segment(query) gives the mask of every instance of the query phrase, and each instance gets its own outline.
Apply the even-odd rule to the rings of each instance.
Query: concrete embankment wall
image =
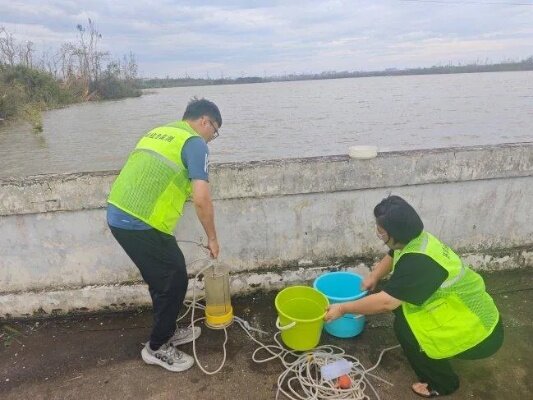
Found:
[[[313,278],[328,268],[351,267],[363,274],[386,250],[375,234],[373,207],[390,193],[404,196],[419,212],[427,229],[454,248],[477,269],[504,269],[533,266],[533,143],[384,153],[371,160],[356,160],[341,156],[211,165],[211,180],[221,252],[220,260],[232,267],[232,293],[244,293],[258,289],[274,289]],[[106,197],[117,171],[84,173],[0,179],[0,317],[60,313],[79,310],[119,309],[149,303],[149,297],[137,270],[111,236],[105,221]],[[187,204],[184,216],[176,232],[177,239],[201,242],[206,241],[191,204]],[[187,242],[180,244],[189,263],[206,255],[199,246]],[[189,272],[193,277],[203,263],[190,264]]]

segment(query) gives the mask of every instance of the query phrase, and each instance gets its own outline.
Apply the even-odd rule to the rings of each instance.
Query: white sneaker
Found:
[[[177,328],[174,334],[168,341],[172,346],[176,346],[184,344],[191,342],[197,338],[201,335],[201,328],[198,326],[194,326],[194,332],[191,326],[184,328]]]
[[[143,361],[148,364],[154,365],[158,365],[172,372],[180,372],[190,369],[194,364],[194,358],[179,350],[174,347],[168,342],[159,348],[159,349],[155,351],[150,348],[149,343],[146,343],[144,348],[142,349],[141,354]]]

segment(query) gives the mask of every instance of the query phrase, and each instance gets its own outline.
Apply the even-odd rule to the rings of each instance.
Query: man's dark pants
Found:
[[[153,327],[150,339],[150,347],[155,350],[168,341],[174,333],[176,328],[176,320],[187,291],[188,279],[184,257],[173,236],[154,229],[142,230],[127,230],[109,226],[112,234],[138,268],[144,280],[148,285],[153,305]]]

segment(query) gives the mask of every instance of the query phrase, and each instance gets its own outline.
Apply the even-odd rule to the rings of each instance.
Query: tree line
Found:
[[[326,71],[319,73],[308,74],[304,73],[298,74],[287,74],[263,77],[253,76],[234,78],[193,78],[189,77],[177,78],[165,77],[167,78],[158,78],[140,79],[139,86],[143,88],[158,88],[186,86],[221,85],[293,81],[335,79],[367,77],[384,76],[447,74],[488,72],[525,71],[533,71],[533,56],[530,57],[519,61],[506,61],[498,63],[484,63],[476,62],[464,65],[458,64],[437,65],[429,67],[419,68],[400,69],[392,68],[376,71]]]
[[[87,25],[77,24],[77,42],[66,42],[53,52],[47,51],[37,52],[32,41],[20,42],[9,32],[0,25],[0,121],[21,118],[30,121],[38,131],[42,128],[40,113],[44,110],[63,106],[77,102],[140,96],[141,92],[137,84],[138,66],[134,56],[131,52],[120,59],[112,59],[110,52],[100,50],[101,35],[93,21],[89,19]]]

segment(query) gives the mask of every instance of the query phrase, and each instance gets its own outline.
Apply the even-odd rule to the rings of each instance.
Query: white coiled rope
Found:
[[[255,363],[262,363],[279,358],[285,368],[284,372],[278,377],[278,387],[276,399],[282,394],[287,398],[293,400],[301,400],[318,399],[322,400],[335,399],[371,399],[366,393],[367,387],[371,389],[378,400],[381,398],[368,378],[371,377],[392,386],[391,383],[371,373],[380,364],[384,352],[400,347],[398,345],[384,349],[380,354],[378,361],[373,367],[365,369],[356,357],[346,354],[342,348],[331,345],[320,346],[311,351],[303,353],[287,350],[279,340],[280,331],[274,335],[275,345],[265,345],[248,334],[259,346],[251,356]],[[324,380],[320,373],[320,367],[337,361],[343,358],[353,363],[351,370],[348,374],[352,385],[346,389],[337,388],[336,380]],[[259,359],[257,355],[260,351],[264,351],[272,355],[265,358]]]

